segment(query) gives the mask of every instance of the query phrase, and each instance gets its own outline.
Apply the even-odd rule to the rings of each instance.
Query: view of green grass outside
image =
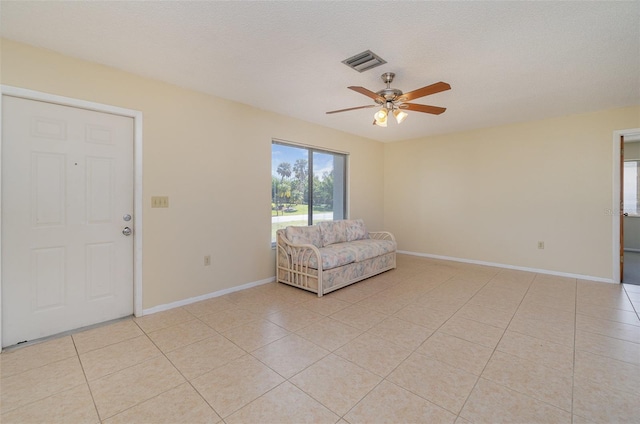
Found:
[[[272,204],[272,240],[275,240],[277,230],[286,228],[288,226],[303,226],[308,225],[308,205],[304,204],[298,205],[292,205],[288,207],[289,211],[284,210],[278,211],[276,209],[275,204]],[[333,211],[330,205],[322,205],[320,206],[314,207],[314,223],[326,220],[332,220]],[[282,217],[280,222],[277,217]]]
[[[272,216],[284,216],[301,215],[308,216],[308,205],[304,204],[297,205],[293,205],[289,208],[290,212],[285,209],[280,211],[276,210],[274,204],[272,204]]]
[[[272,240],[276,240],[276,231],[279,229],[283,229],[291,225],[299,225],[303,226],[308,224],[308,205],[299,205],[291,206],[292,211],[287,212],[283,210],[281,211],[276,210],[275,205],[272,203],[272,217],[290,217],[286,221],[278,222],[272,218]]]

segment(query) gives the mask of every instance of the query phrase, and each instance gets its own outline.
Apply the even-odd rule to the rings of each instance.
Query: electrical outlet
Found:
[[[544,246],[544,241],[538,241],[538,249],[542,249],[546,248]]]
[[[210,255],[206,255],[205,257],[204,255],[204,266],[210,266],[211,264],[211,257]]]

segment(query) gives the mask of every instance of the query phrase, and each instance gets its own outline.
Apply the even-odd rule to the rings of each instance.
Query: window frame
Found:
[[[307,151],[308,181],[307,180],[309,196],[308,200],[307,226],[313,225],[313,180],[314,176],[313,171],[313,157],[315,153],[334,155],[343,157],[344,165],[342,170],[343,174],[343,180],[342,201],[343,207],[341,219],[348,219],[348,200],[349,166],[349,158],[350,154],[346,152],[334,150],[273,138],[271,145],[272,158],[271,162],[273,167],[273,145],[279,145],[293,148],[302,149]],[[276,242],[272,241],[272,247],[275,247]],[[334,169],[334,178],[336,173],[336,169]],[[273,228],[273,220],[271,224]]]

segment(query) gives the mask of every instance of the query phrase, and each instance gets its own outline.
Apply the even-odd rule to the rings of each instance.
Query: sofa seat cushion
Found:
[[[395,241],[383,240],[368,239],[364,240],[358,240],[350,242],[333,244],[319,249],[321,255],[323,270],[332,269],[355,262],[359,262],[387,254],[388,253],[395,252],[397,247]],[[314,269],[318,268],[317,260],[314,255],[309,258],[309,266]]]
[[[365,240],[355,240],[344,244],[348,246],[348,248],[354,252],[356,262],[360,262],[372,258],[396,251],[397,247],[396,242],[388,240],[367,239]]]
[[[340,243],[338,244],[333,244],[319,249],[322,260],[322,268],[325,270],[331,269],[352,263],[356,261],[356,256],[354,251],[348,247],[349,243]],[[314,269],[318,268],[317,261],[315,256],[311,256],[309,259],[309,266]]]

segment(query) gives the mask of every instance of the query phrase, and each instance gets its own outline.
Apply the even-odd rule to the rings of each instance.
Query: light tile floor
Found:
[[[309,292],[273,283],[149,316],[127,319],[89,330],[4,352],[0,357],[1,423],[12,423],[362,423],[638,423],[640,419],[640,286],[606,284],[518,271],[399,255],[397,269],[319,298]]]

